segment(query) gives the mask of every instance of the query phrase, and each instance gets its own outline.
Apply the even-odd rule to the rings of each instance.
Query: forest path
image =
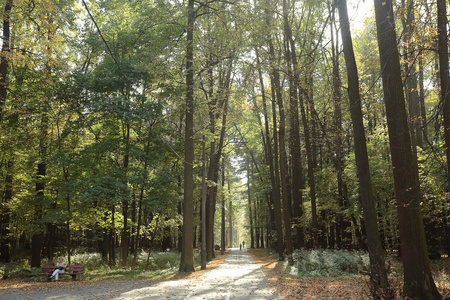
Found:
[[[199,277],[194,279],[188,279],[161,281],[139,280],[123,280],[95,281],[81,281],[71,284],[65,282],[51,283],[44,283],[25,288],[12,288],[0,289],[0,299],[5,300],[15,299],[19,300],[26,299],[149,299],[174,299],[178,300],[221,299],[259,300],[264,299],[280,299],[273,291],[260,267],[254,263],[253,259],[245,249],[241,250],[233,248],[228,255],[223,264]]]

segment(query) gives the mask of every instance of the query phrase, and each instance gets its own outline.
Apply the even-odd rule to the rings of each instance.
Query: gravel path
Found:
[[[232,249],[224,263],[196,279],[161,281],[157,282],[148,280],[121,280],[76,282],[75,284],[57,283],[44,283],[24,288],[8,288],[0,290],[0,299],[4,300],[29,299],[135,299],[180,299],[184,300],[213,299],[239,299],[244,300],[281,299],[274,294],[261,268],[256,264],[246,250]]]

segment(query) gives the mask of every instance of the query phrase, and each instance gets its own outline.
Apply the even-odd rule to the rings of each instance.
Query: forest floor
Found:
[[[249,249],[248,252],[252,255],[255,262],[262,267],[263,271],[276,292],[284,299],[338,299],[353,300],[372,299],[369,287],[369,277],[363,275],[359,276],[335,278],[299,277],[286,272],[288,261],[280,261],[271,253],[264,249]],[[440,293],[444,295],[450,292],[450,263],[447,257],[437,261],[432,261],[431,265],[434,281]],[[401,294],[401,287],[403,281],[401,263],[396,261],[389,275],[389,280],[397,299],[406,299]]]
[[[247,251],[236,249],[230,249],[227,255],[221,255],[208,264],[206,271],[201,271],[190,274],[177,273],[176,275],[156,280],[140,279],[81,280],[73,282],[69,280],[61,280],[57,282],[45,282],[45,276],[42,282],[27,283],[14,280],[0,280],[0,299],[5,300],[42,299],[142,299],[150,300],[171,299],[195,300],[206,299],[233,299],[244,300],[279,299],[268,282],[260,266],[255,263]]]
[[[255,262],[262,267],[263,271],[271,284],[280,295],[285,299],[353,299],[357,300],[366,299],[371,299],[369,291],[367,277],[336,278],[296,277],[285,272],[287,265],[287,261],[280,261],[263,249],[248,249],[248,251],[253,257]]]
[[[368,276],[357,276],[345,278],[328,278],[298,277],[287,272],[287,261],[278,261],[276,257],[265,249],[227,249],[225,255],[216,254],[216,258],[209,262],[206,270],[197,270],[190,274],[174,272],[161,275],[158,279],[127,279],[83,278],[74,282],[66,279],[59,282],[46,282],[44,277],[41,282],[27,282],[17,279],[0,280],[0,299],[4,300],[41,299],[181,299],[185,300],[206,299],[236,299],[249,300],[272,299],[371,299],[368,282]],[[441,261],[435,265],[434,271],[435,281],[440,291],[443,295],[449,291],[450,285],[448,277],[443,278],[442,274],[448,274],[446,261]],[[401,276],[402,270],[396,269],[389,275],[392,284],[399,292],[402,280]]]

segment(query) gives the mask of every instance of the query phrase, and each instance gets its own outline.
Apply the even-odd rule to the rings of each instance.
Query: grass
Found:
[[[82,280],[96,280],[119,279],[154,279],[171,278],[177,276],[180,259],[180,253],[176,252],[153,252],[149,253],[142,250],[138,255],[135,268],[115,266],[110,266],[104,261],[99,253],[79,253],[75,252],[71,257],[71,263],[76,263],[84,265],[85,269],[82,276]],[[30,264],[28,260],[22,260],[18,262],[3,264],[0,263],[0,278],[6,278],[19,280],[27,282],[35,282],[45,280],[44,276],[40,276],[41,268],[30,268]],[[194,251],[194,267],[200,268],[200,254]],[[46,259],[41,262],[42,266],[53,262]],[[128,260],[128,266],[132,266],[133,258],[131,255]],[[118,258],[115,263],[120,263]],[[67,261],[67,257],[63,258]]]

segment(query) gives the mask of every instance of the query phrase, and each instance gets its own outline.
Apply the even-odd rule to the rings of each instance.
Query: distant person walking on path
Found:
[[[243,248],[245,248],[245,241],[242,242]]]
[[[67,264],[68,263],[64,262],[63,257],[59,257],[59,260],[53,273],[50,278],[55,277],[55,280],[58,281],[59,277],[60,272],[61,274],[65,273],[65,269],[67,268]]]
[[[240,244],[240,250],[242,250],[242,244]]]

